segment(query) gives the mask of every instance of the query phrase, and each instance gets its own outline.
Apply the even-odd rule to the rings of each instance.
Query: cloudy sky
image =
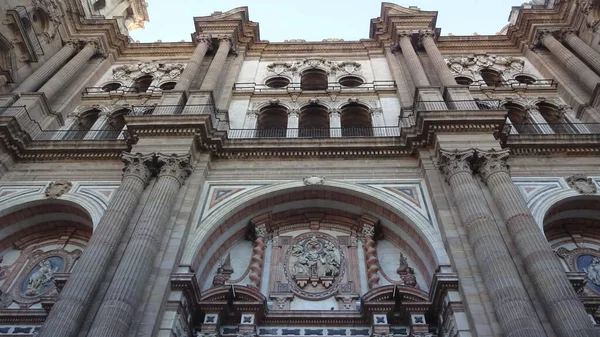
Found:
[[[133,38],[142,42],[154,42],[158,40],[169,42],[185,40],[190,41],[190,35],[193,31],[193,17],[209,15],[216,11],[225,11],[242,6],[248,6],[251,20],[259,23],[261,39],[278,42],[288,39],[304,39],[308,41],[320,41],[327,38],[341,38],[347,41],[368,38],[370,19],[380,16],[381,0],[219,0],[215,1],[205,0],[146,0],[149,4],[148,8],[150,20],[145,29],[131,32]],[[414,5],[423,10],[439,11],[437,27],[442,28],[442,36],[451,33],[455,35],[494,34],[507,24],[511,7],[521,5],[525,0],[403,0],[393,2],[406,7]]]

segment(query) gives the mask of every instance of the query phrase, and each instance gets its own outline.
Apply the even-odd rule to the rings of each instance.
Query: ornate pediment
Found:
[[[181,74],[185,67],[183,64],[177,63],[169,64],[171,63],[143,62],[123,65],[117,67],[112,70],[114,79],[119,80],[124,80],[143,75],[150,75],[156,78],[167,77],[171,79],[177,79]]]
[[[524,69],[524,61],[518,58],[510,56],[506,57],[485,53],[487,54],[473,54],[463,57],[458,57],[447,59],[446,62],[449,67],[454,73],[461,74],[480,71],[481,69],[492,68],[504,72],[521,73]]]

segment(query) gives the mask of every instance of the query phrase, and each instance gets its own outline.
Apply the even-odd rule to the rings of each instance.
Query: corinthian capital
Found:
[[[221,44],[227,43],[230,47],[233,46],[233,37],[230,35],[217,35],[216,38],[219,42]]]
[[[141,180],[146,184],[147,184],[152,173],[154,158],[154,154],[146,154],[146,155],[139,153],[133,154],[125,152],[122,155],[122,160],[126,165],[122,172],[124,172],[123,177],[129,176],[133,176]]]
[[[444,173],[446,181],[450,182],[450,180],[455,174],[462,173],[467,173],[472,174],[471,162],[475,157],[475,151],[471,149],[463,151],[455,150],[451,151],[440,149],[438,162],[437,164],[440,169]]]
[[[206,45],[210,46],[212,42],[212,38],[211,35],[205,34],[197,34],[194,36],[194,40],[198,43],[200,44],[201,43],[208,44]]]
[[[174,178],[178,180],[181,186],[184,182],[191,173],[193,169],[190,164],[190,155],[180,155],[174,154],[170,155],[166,155],[158,153],[156,157],[157,162],[160,167],[160,171],[157,177],[169,176]]]
[[[434,39],[435,37],[435,32],[431,30],[422,30],[419,32],[420,40],[421,42],[427,38],[431,38]]]
[[[476,163],[477,170],[483,179],[484,183],[487,183],[488,179],[493,175],[497,173],[503,173],[510,174],[509,166],[506,162],[509,156],[509,150],[503,150],[497,151],[493,149],[487,151],[477,151],[477,165]]]

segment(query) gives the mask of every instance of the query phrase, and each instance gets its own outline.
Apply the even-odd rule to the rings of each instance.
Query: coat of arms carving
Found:
[[[62,180],[58,180],[60,181],[51,182],[46,188],[45,193],[46,197],[50,199],[54,199],[58,198],[69,191],[72,187],[72,183],[70,181]]]
[[[565,179],[567,183],[571,188],[575,190],[581,194],[594,194],[598,191],[595,183],[592,178],[590,178],[582,174],[575,174],[575,175],[568,177]]]

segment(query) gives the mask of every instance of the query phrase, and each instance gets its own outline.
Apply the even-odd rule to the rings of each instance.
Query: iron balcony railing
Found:
[[[33,27],[33,24],[28,12],[24,6],[16,6],[14,9],[18,15],[22,25],[25,31],[26,36],[23,38],[27,38],[35,53],[35,54],[39,56],[44,55],[43,49],[35,31]]]
[[[550,134],[581,134],[600,135],[600,123],[538,123],[534,124],[506,124],[510,128],[509,135],[515,135],[519,134],[524,135],[530,135],[537,134],[535,135]]]
[[[395,81],[373,81],[375,82],[364,83],[358,86],[354,87],[343,86],[336,83],[330,83],[325,90],[346,91],[365,91],[393,90],[397,87]],[[290,83],[281,87],[270,87],[264,84],[252,83],[235,83],[232,90],[239,92],[252,92],[291,91],[305,90],[301,88],[301,83]]]
[[[214,104],[199,104],[195,105],[165,105],[133,106],[129,115],[139,116],[146,115],[178,115],[182,114],[201,115],[216,115],[216,109]]]
[[[457,100],[455,101],[415,101],[413,105],[413,113],[420,112],[454,110],[501,110],[505,109],[500,100]]]
[[[400,136],[400,127],[347,127],[345,128],[275,128],[253,129],[232,129],[228,130],[228,138],[233,139],[268,138],[333,138],[342,137],[346,138],[355,137],[391,137]]]
[[[487,83],[482,80],[476,81],[468,85],[470,87],[478,87],[479,89],[490,88],[503,88],[510,89],[523,88],[550,89],[550,88],[554,89],[558,87],[558,83],[553,79],[536,79],[534,82],[528,83],[519,82],[515,80],[511,81],[500,81],[493,83]]]

